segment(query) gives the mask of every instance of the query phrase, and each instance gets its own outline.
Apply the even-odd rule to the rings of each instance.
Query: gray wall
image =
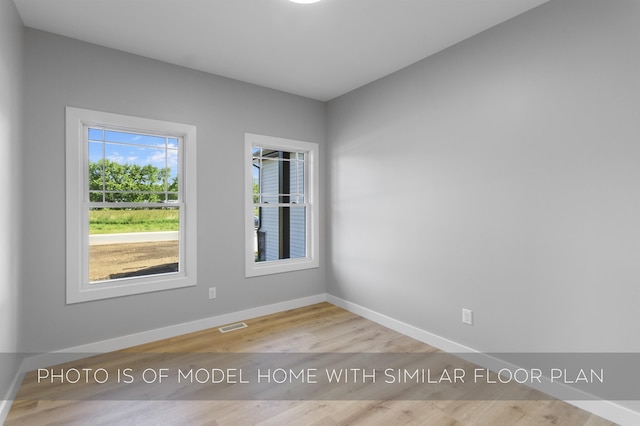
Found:
[[[640,60],[640,1],[558,0],[546,4],[390,76],[329,102],[327,110],[329,154],[330,231],[328,293],[482,351],[640,351],[637,316],[640,287]],[[461,324],[461,307],[474,310],[474,326]]]
[[[640,5],[637,1],[557,0],[540,7],[384,79],[330,102],[327,106],[330,175],[330,273],[326,281],[328,292],[479,350],[572,350],[640,350],[634,337],[640,250],[640,150],[637,112],[640,108],[640,62],[638,58]],[[243,133],[250,132],[320,142],[325,153],[325,105],[317,102],[33,30],[26,30],[26,91],[24,247],[29,262],[24,269],[23,348],[29,351],[53,350],[304,296],[325,292],[324,261],[318,270],[248,279],[243,278]],[[64,106],[68,105],[197,124],[199,139],[199,283],[198,287],[71,305],[64,304]],[[3,173],[15,174],[20,155],[14,144],[5,142],[18,136],[20,116],[11,106],[15,96],[0,105],[10,118],[9,132],[2,133]],[[2,311],[2,323],[16,324],[18,269],[2,270],[10,308]],[[10,31],[3,25],[2,57],[20,57],[20,38],[16,18]],[[4,221],[3,248],[19,247],[16,213]],[[21,73],[15,63],[0,83],[15,92]],[[12,350],[18,344],[14,326],[3,327],[0,343]],[[475,326],[463,326],[460,320],[461,307],[474,309]],[[207,300],[207,287],[218,286],[218,300]],[[7,196],[21,197],[16,183]],[[12,264],[19,264],[19,254],[13,254]]]
[[[325,292],[324,261],[319,269],[250,279],[244,279],[244,133],[248,132],[321,143],[324,152],[325,119],[323,103],[171,65],[35,30],[27,29],[26,34],[26,107],[25,194],[25,253],[30,262],[25,268],[24,345],[27,351],[54,350],[194,320]],[[191,124],[198,127],[198,286],[188,288],[65,306],[65,210],[64,109],[66,105]],[[217,300],[207,300],[209,286],[217,286]]]
[[[0,400],[2,400],[15,374],[19,360],[11,354],[17,354],[20,346],[19,324],[20,310],[21,256],[21,211],[22,195],[20,167],[22,162],[21,155],[23,120],[23,31],[22,22],[11,0],[0,0],[0,161],[0,180],[3,184],[3,205],[0,211]]]

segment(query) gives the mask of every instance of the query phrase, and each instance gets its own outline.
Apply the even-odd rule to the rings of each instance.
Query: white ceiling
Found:
[[[286,0],[14,0],[26,26],[113,48],[151,58],[320,100],[328,100],[396,71],[539,5],[549,0],[326,0],[310,5],[293,4]]]

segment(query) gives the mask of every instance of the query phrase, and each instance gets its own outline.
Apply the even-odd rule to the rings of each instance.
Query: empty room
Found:
[[[5,182],[0,221],[0,420],[7,425],[89,424],[300,425],[590,425],[640,425],[640,344],[637,315],[640,289],[640,0],[0,0],[0,181]]]

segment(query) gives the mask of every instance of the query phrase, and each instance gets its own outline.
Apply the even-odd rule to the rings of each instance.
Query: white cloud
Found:
[[[123,163],[124,159],[124,157],[117,152],[114,152],[112,153],[106,157],[108,160],[119,163]]]
[[[178,154],[177,150],[169,150],[163,151],[158,150],[154,154],[147,157],[147,162],[154,165],[161,167],[165,167],[165,160],[166,158],[167,165],[172,168],[176,166],[178,161]]]

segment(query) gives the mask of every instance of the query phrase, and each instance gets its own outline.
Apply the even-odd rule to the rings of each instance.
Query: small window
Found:
[[[195,219],[195,127],[187,125],[73,108],[68,107],[67,115],[67,303],[73,303],[195,285],[196,268]]]
[[[247,202],[246,231],[247,239],[246,276],[253,276],[318,267],[317,190],[317,166],[318,144],[252,134],[245,134],[246,152],[246,198]]]

